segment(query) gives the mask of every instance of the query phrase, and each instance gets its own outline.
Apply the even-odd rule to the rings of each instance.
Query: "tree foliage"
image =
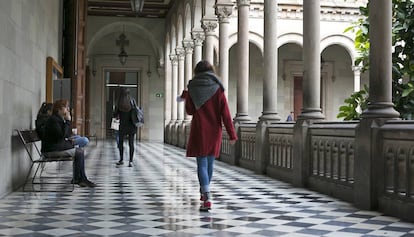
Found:
[[[414,113],[414,17],[414,0],[392,0],[393,7],[392,38],[393,49],[392,58],[392,89],[393,101],[395,108],[401,115],[402,119],[411,119]],[[368,6],[365,7],[360,7],[360,12],[363,17],[349,27],[344,31],[354,31],[356,36],[355,39],[355,47],[359,54],[355,61],[355,65],[362,65],[362,71],[369,70],[369,23],[368,19],[369,15]],[[345,112],[340,107],[340,113],[341,117],[347,118],[350,116],[343,116]]]

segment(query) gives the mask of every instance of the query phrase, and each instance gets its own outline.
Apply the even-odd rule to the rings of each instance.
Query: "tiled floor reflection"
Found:
[[[219,162],[217,162],[213,184],[213,209],[209,213],[199,212],[198,208],[200,203],[194,159],[185,158],[183,150],[158,143],[137,143],[135,166],[130,168],[125,165],[119,168],[115,166],[118,154],[113,141],[101,142],[95,147],[92,143],[87,149],[87,172],[91,180],[96,181],[100,186],[94,189],[76,187],[73,193],[41,193],[15,192],[0,200],[0,236],[172,236],[182,237],[191,236],[273,236],[400,236],[414,236],[414,224],[403,222],[396,218],[385,216],[377,212],[361,211],[344,202],[310,191],[292,187],[288,184]]]

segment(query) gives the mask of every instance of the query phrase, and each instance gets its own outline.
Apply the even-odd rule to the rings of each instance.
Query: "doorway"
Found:
[[[106,106],[106,117],[105,115],[106,123],[106,137],[115,137],[114,130],[110,128],[112,118],[114,114],[118,95],[117,96],[118,88],[123,87],[128,88],[131,96],[136,102],[138,107],[142,107],[142,96],[141,71],[127,71],[129,72],[121,71],[105,71],[105,86],[106,100],[105,98]],[[139,128],[137,134],[137,139],[141,141],[141,133]]]
[[[303,107],[303,88],[302,84],[303,78],[302,76],[295,76],[294,79],[294,119],[296,122],[298,115],[300,115],[302,107]]]

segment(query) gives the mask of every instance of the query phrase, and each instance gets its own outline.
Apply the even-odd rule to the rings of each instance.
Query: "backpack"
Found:
[[[42,140],[46,139],[45,138],[46,130],[46,123],[50,116],[47,112],[49,110],[51,110],[52,106],[52,104],[50,103],[43,103],[40,108],[35,121],[36,133],[37,131],[38,137]]]
[[[131,100],[132,110],[131,115],[131,119],[133,123],[136,127],[140,127],[143,126],[144,122],[144,114],[142,109],[137,106],[135,100],[133,99]]]

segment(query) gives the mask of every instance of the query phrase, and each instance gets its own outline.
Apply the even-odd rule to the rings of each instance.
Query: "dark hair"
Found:
[[[53,107],[53,103],[51,103],[43,102],[38,112],[38,116],[41,115],[45,115],[49,112],[47,111],[52,111]]]
[[[202,61],[198,62],[194,70],[194,74],[197,74],[203,72],[210,71],[214,73],[215,71],[214,66],[211,64],[206,60],[200,60]]]
[[[64,108],[69,106],[69,101],[65,99],[61,99],[56,101],[55,102],[53,105],[53,114],[57,114],[60,109]]]
[[[132,109],[131,104],[131,99],[129,93],[129,89],[122,87],[121,86],[118,90],[118,95],[117,106],[119,110],[123,112],[127,112],[131,110]]]

